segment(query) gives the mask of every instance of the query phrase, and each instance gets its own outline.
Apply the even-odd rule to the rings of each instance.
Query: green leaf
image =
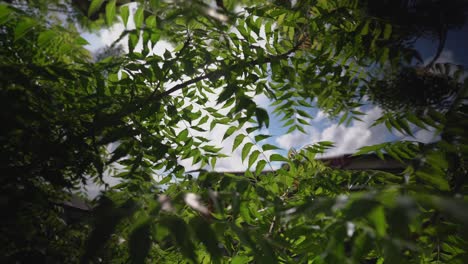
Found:
[[[424,195],[420,197],[422,203],[433,203],[438,210],[447,214],[456,219],[461,223],[465,224],[468,220],[468,211],[465,209],[468,208],[468,203],[465,199],[449,198],[441,196],[436,196]],[[465,227],[464,230],[468,230]]]
[[[382,149],[384,146],[384,144],[376,144],[378,145],[366,146],[359,148],[357,152],[352,155],[356,156],[369,153],[369,152],[373,152]]]
[[[252,222],[253,220],[250,213],[249,206],[248,208],[249,203],[245,202],[242,202],[240,206],[240,214],[245,221],[248,222]]]
[[[255,172],[257,176],[258,175],[261,174],[267,163],[265,160],[259,160],[256,166]]]
[[[33,19],[29,18],[24,18],[26,19],[22,19],[16,26],[14,30],[14,40],[16,41],[20,39],[25,35],[37,25],[37,21]]]
[[[252,148],[254,144],[250,142],[247,142],[243,147],[241,157],[242,161],[244,161],[246,157],[247,157],[249,153],[251,148]]]
[[[211,164],[213,171],[215,169],[217,161],[217,158],[216,157],[212,157],[211,160]]]
[[[116,0],[111,0],[106,6],[106,23],[109,25],[111,25],[114,20],[116,11]]]
[[[297,130],[297,126],[293,125],[295,126],[291,126],[286,133],[287,134],[291,133],[296,130]]]
[[[441,175],[435,175],[422,170],[418,170],[417,172],[416,170],[416,176],[421,179],[431,184],[436,187],[440,190],[444,191],[448,191],[449,189],[449,185],[446,179],[442,178]]]
[[[168,183],[172,180],[172,175],[171,177],[170,175],[165,177],[160,181],[157,183],[161,185]]]
[[[265,151],[272,150],[281,149],[273,145],[269,144],[265,144],[262,146],[262,150]]]
[[[137,263],[135,264],[141,263],[141,264],[145,263],[145,260],[148,255],[152,242],[150,236],[150,227],[151,227],[149,219],[145,220],[138,224],[136,226],[131,232],[129,238],[129,251],[130,255],[131,263]]]
[[[297,125],[296,128],[297,126],[297,130],[298,130],[304,134],[308,134],[302,126]]]
[[[237,86],[233,85],[228,85],[227,87],[223,89],[218,98],[217,101],[218,104],[223,102],[227,100],[235,93],[238,88]]]
[[[90,17],[99,10],[102,5],[104,2],[104,0],[92,0],[88,10],[88,17]]]
[[[353,247],[352,248],[352,252],[353,258],[357,264],[358,263],[364,259],[368,252],[372,251],[372,242],[371,238],[369,238],[367,234],[363,232],[364,233],[361,233],[355,238]]]
[[[129,13],[129,9],[128,5],[125,5],[120,8],[120,12],[124,26],[126,27],[128,23]]]
[[[386,224],[385,213],[384,208],[381,206],[377,206],[371,213],[370,212],[368,217],[370,221],[374,224],[376,232],[379,237],[384,237],[386,234],[387,222]]]
[[[392,31],[392,25],[390,24],[385,24],[384,28],[384,32],[383,37],[386,41],[387,40],[390,38]]]
[[[117,226],[122,220],[131,216],[135,213],[136,205],[133,200],[128,200],[120,205],[118,206],[111,200],[105,196],[101,196],[95,209],[96,211],[95,216],[95,224],[93,229],[86,242],[86,247],[80,263],[88,263],[95,257],[98,252],[105,244],[113,233],[114,233]]]
[[[214,260],[219,260],[221,257],[221,252],[218,246],[218,240],[216,234],[210,226],[208,222],[199,217],[193,218],[190,222],[190,224],[195,231],[197,237],[203,244]]]
[[[7,22],[10,18],[10,13],[11,15],[12,11],[8,6],[4,4],[0,4],[0,25],[2,25]]]
[[[206,116],[204,116],[202,117],[197,125],[198,126],[199,126],[206,123],[208,121],[209,117],[208,115]]]
[[[311,115],[304,111],[299,109],[296,110],[299,115],[304,117],[312,119],[313,117]]]
[[[219,148],[209,145],[206,145],[202,147],[202,149],[208,152],[215,153],[219,152],[222,148],[223,147],[219,147]]]
[[[290,161],[288,159],[279,154],[272,154],[270,157],[270,161],[272,162],[277,161],[286,162]]]
[[[39,47],[43,48],[47,48],[53,40],[57,37],[57,33],[55,31],[51,30],[47,30],[40,33],[38,39],[38,43]]]
[[[151,9],[155,11],[158,10],[159,10],[160,6],[161,6],[160,4],[161,0],[150,0],[149,3],[151,5],[149,5]]]
[[[360,32],[360,35],[367,35],[369,31],[369,22],[371,21],[368,21],[364,22],[364,23]]]
[[[77,37],[75,40],[75,44],[82,46],[91,44],[88,41],[82,37]]]
[[[140,29],[143,23],[144,17],[144,7],[140,6],[137,10],[134,15],[134,20],[136,29]]]
[[[331,141],[319,141],[321,142],[317,142],[317,146],[318,145],[322,148],[326,149],[334,147],[334,143]]]
[[[236,130],[237,132],[237,127],[233,126],[232,126],[228,128],[225,133],[222,139],[223,140],[224,140],[228,137],[232,135]]]
[[[415,114],[411,113],[407,113],[407,115],[406,116],[409,121],[417,126],[421,128],[426,129],[426,126],[421,119],[416,116]]]
[[[233,257],[230,263],[233,264],[241,264],[250,263],[252,259],[247,256],[238,256],[240,255]]]
[[[170,216],[168,215],[163,217],[159,220],[161,224],[165,226],[170,230],[173,237],[176,243],[179,247],[182,254],[187,258],[193,261],[193,263],[197,263],[196,258],[195,248],[191,240],[186,238],[188,238],[190,234],[186,223],[180,218],[176,216]]]
[[[272,22],[271,20],[269,21],[265,24],[265,32],[266,34],[270,34],[272,31]]]
[[[246,129],[247,133],[249,133],[249,134],[259,129],[256,127],[250,127]]]
[[[210,131],[212,131],[217,124],[217,120],[215,119],[214,118],[210,124]]]
[[[185,130],[181,131],[177,137],[178,140],[183,141],[187,140],[189,132],[188,133],[188,129],[183,129]]]
[[[150,28],[155,29],[156,27],[156,17],[153,15],[149,16],[148,16],[145,21],[147,27]]]
[[[249,169],[252,165],[257,159],[260,153],[260,151],[256,150],[252,152],[249,157],[248,167]]]
[[[196,126],[192,126],[191,129],[201,132],[206,132],[206,129],[204,129],[200,127]]]
[[[268,114],[266,110],[262,108],[256,108],[256,115],[258,123],[260,128],[263,126],[264,123],[267,128],[269,127],[269,118]]]
[[[246,136],[244,134],[240,134],[237,136],[236,137],[233,144],[232,151],[234,151],[243,141]]]
[[[257,143],[263,140],[271,137],[271,135],[268,135],[260,134],[255,136],[255,140]]]
[[[297,118],[297,121],[301,124],[306,125],[310,125],[310,123],[303,119],[299,118]]]
[[[345,112],[344,114],[340,119],[338,123],[338,125],[340,125],[344,123],[348,117],[348,112]]]
[[[407,121],[406,120],[402,118],[398,118],[396,121],[401,129],[406,133],[411,136],[413,136],[413,134],[411,130]]]

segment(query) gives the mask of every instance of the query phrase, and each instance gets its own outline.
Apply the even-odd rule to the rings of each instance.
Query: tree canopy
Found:
[[[1,181],[0,204],[5,216],[0,223],[1,262],[82,263],[398,263],[466,263],[468,243],[467,121],[468,79],[459,65],[437,63],[448,30],[464,25],[467,4],[463,1],[386,1],[382,9],[372,1],[342,0],[254,1],[129,1],[111,0],[71,1],[8,1],[0,4],[0,33]],[[399,161],[405,169],[397,173],[374,170],[355,171],[331,168],[315,158],[332,146],[333,142],[321,142],[288,152],[265,142],[271,114],[279,116],[289,133],[310,125],[310,109],[317,107],[344,125],[361,119],[363,107],[372,104],[380,106],[384,112],[372,125],[385,124],[387,128],[411,136],[417,128],[433,131],[439,137],[427,145],[417,141],[394,141],[361,148],[356,156],[372,153],[383,159],[389,158]],[[89,182],[104,184],[103,176],[119,179],[120,183],[106,190],[93,203],[93,214],[77,222],[69,221],[64,216],[63,202]],[[217,161],[228,156],[207,138],[208,132],[220,129],[224,131],[223,139],[234,137],[232,149],[242,148],[242,159],[250,168],[242,175],[215,171]],[[108,51],[94,57],[85,47],[88,43],[80,35],[80,30],[105,28],[121,22],[127,27]],[[413,44],[421,36],[434,37],[440,42],[433,59],[425,65]],[[255,102],[259,95],[266,97],[274,108],[272,114]],[[153,48],[164,39],[172,45],[161,57]],[[181,161],[190,161],[199,173],[187,172]],[[127,41],[128,53],[121,51],[121,40]]]

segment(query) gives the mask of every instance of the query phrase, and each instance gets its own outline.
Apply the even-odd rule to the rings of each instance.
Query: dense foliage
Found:
[[[48,263],[104,262],[109,263],[292,263],[468,263],[468,208],[467,157],[468,151],[467,80],[462,80],[464,70],[455,65],[431,63],[424,66],[412,43],[420,36],[436,36],[440,43],[434,57],[440,56],[447,30],[464,25],[466,5],[463,1],[386,1],[387,9],[376,8],[371,1],[272,1],[171,1],[92,1],[10,1],[0,4],[0,63],[1,169],[0,206],[3,216],[0,229],[1,262]],[[318,107],[331,117],[348,124],[362,117],[364,106],[374,103],[383,108],[383,114],[373,125],[384,123],[389,129],[411,136],[417,128],[434,131],[438,136],[436,141],[426,144],[415,141],[398,141],[363,147],[356,155],[369,153],[400,161],[406,169],[397,173],[374,170],[362,171],[333,169],[314,158],[331,146],[331,142],[321,142],[284,155],[278,147],[264,142],[269,136],[259,132],[270,124],[269,113],[255,102],[258,95],[267,97],[289,133],[310,124],[310,108]],[[102,184],[105,175],[119,179],[121,183],[104,192],[95,202],[93,215],[76,222],[64,217],[63,203],[71,193],[91,181]],[[198,176],[186,172],[181,160],[189,160],[200,169],[215,168],[217,160],[226,156],[206,136],[216,129],[226,130],[223,138],[234,137],[232,151],[241,147],[243,160],[250,169],[241,175],[200,170]],[[84,47],[87,43],[79,34],[75,26],[102,27],[111,25],[120,19],[126,27],[118,41],[127,39],[128,53],[122,54],[118,43],[94,59]],[[160,57],[152,48],[163,39],[174,45]],[[283,163],[279,170],[264,172],[274,163]],[[59,14],[73,11],[73,18],[66,20]],[[411,16],[419,9],[426,10],[423,16]],[[429,20],[427,16],[434,13],[441,19]],[[399,15],[408,19],[402,22],[396,19]]]

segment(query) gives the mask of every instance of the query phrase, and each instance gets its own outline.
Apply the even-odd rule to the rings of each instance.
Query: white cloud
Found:
[[[313,120],[316,123],[323,121],[325,119],[326,119],[327,116],[325,112],[321,110],[320,109],[317,113],[317,114]]]
[[[343,125],[332,124],[320,131],[313,127],[307,127],[308,136],[298,131],[278,137],[275,141],[282,147],[288,149],[292,147],[300,148],[306,145],[321,141],[331,141],[335,143],[335,147],[326,152],[326,156],[337,155],[356,152],[355,151],[362,146],[376,144],[385,141],[386,136],[389,134],[384,126],[380,125],[371,128],[372,123],[381,115],[381,108],[375,107],[367,111],[367,112],[362,121],[354,121],[352,125],[347,127]],[[325,116],[320,110],[318,116],[319,121],[323,121]]]
[[[362,119],[362,121],[354,121],[352,125],[348,127],[342,126],[335,124],[332,125],[323,130],[320,137],[317,141],[332,141],[335,143],[335,147],[329,150],[325,155],[337,155],[350,153],[354,153],[359,148],[368,145],[377,144],[386,141],[386,138],[390,135],[386,128],[382,125],[371,127],[374,121],[382,115],[382,111],[379,107],[374,107],[365,113],[367,114]]]
[[[306,145],[311,143],[313,139],[319,136],[321,134],[313,127],[305,127],[307,134],[305,134],[297,130],[291,133],[282,135],[276,138],[276,142],[280,147],[285,149],[287,150],[291,148],[300,148]]]
[[[122,33],[125,29],[124,24],[120,22],[114,24],[108,29],[103,29],[95,33],[86,32],[82,34],[82,38],[83,36],[91,44],[85,47],[94,53],[99,49],[106,46],[110,46],[115,40],[117,40]],[[126,38],[120,42],[122,43],[126,43]]]
[[[453,51],[449,50],[443,50],[436,62],[439,63],[456,63],[455,57]],[[424,64],[427,65],[433,58],[433,56],[432,56],[430,57],[429,57],[424,60]]]
[[[402,140],[415,140],[424,143],[428,143],[436,141],[439,137],[436,134],[435,130],[433,129],[428,130],[422,129],[421,129],[415,133],[413,137],[411,136],[403,136],[402,134]]]
[[[415,140],[424,143],[432,142],[438,139],[433,130],[425,130],[421,129],[414,133],[414,137],[403,135],[397,131],[389,132],[383,124],[372,127],[371,126],[375,120],[381,116],[382,110],[378,107],[373,107],[367,111],[365,116],[361,119],[364,121],[354,121],[351,126],[338,125],[337,123],[332,124],[319,131],[316,127],[305,127],[308,134],[304,134],[298,131],[288,134],[282,135],[276,138],[276,143],[281,147],[286,149],[295,148],[301,148],[307,145],[322,141],[334,141],[335,147],[328,150],[324,156],[331,156],[354,153],[358,149],[364,146],[377,144],[394,139],[405,140]],[[316,124],[318,118],[322,124],[328,120],[322,120],[326,117],[321,117],[320,110],[317,118],[312,121]],[[416,129],[413,125],[412,130]]]
[[[134,25],[133,15],[136,10],[137,4],[135,3],[131,3],[128,5],[130,11],[127,25],[125,26],[121,19],[119,17],[119,22],[114,23],[111,27],[102,29],[97,32],[84,32],[80,35],[86,39],[90,44],[85,47],[92,52],[96,52],[101,48],[111,46],[121,35],[125,29],[130,30],[135,29],[135,23]],[[153,45],[152,53],[160,56],[164,53],[166,49],[172,49],[173,47],[169,42],[162,40]],[[118,42],[123,46],[124,50],[128,52],[128,36],[125,36]],[[144,48],[141,37],[138,43],[135,48],[135,51],[139,52]]]
[[[184,197],[184,201],[192,208],[196,210],[205,215],[207,215],[210,213],[207,207],[201,203],[201,199],[199,195],[192,193],[187,193]]]

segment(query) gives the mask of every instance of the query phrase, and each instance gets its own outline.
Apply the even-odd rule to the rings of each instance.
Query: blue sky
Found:
[[[299,148],[312,143],[325,140],[335,142],[335,147],[326,152],[326,156],[334,156],[344,154],[353,153],[360,147],[403,138],[400,133],[391,133],[383,126],[370,127],[374,120],[378,118],[382,111],[378,107],[370,105],[360,110],[367,114],[362,118],[364,122],[354,121],[348,126],[337,124],[337,120],[330,120],[318,109],[311,109],[310,114],[315,118],[310,121],[310,126],[305,127],[307,134],[296,131],[285,135],[286,129],[282,127],[278,117],[270,113],[270,128],[261,132],[272,134],[271,138],[267,139],[264,143],[274,144],[283,148],[280,153],[285,154],[291,148]],[[212,140],[213,144],[224,146],[224,152],[232,157],[219,160],[216,169],[223,171],[238,171],[246,169],[246,165],[240,160],[242,145],[232,154],[231,149],[236,134],[221,142],[222,136],[227,127],[217,126],[214,131],[204,136]],[[446,46],[438,62],[451,62],[467,66],[468,58],[464,50],[468,45],[468,25],[460,30],[449,32]],[[83,33],[83,37],[91,44],[87,47],[93,52],[104,46],[109,45],[118,37],[124,28],[123,24],[115,24],[114,26],[96,33]],[[435,53],[438,44],[436,40],[420,40],[415,44],[425,61],[429,61]],[[405,138],[425,142],[433,140],[433,132],[422,130],[416,133],[414,138]],[[154,53],[161,54],[172,47],[166,42],[161,41],[154,49]],[[271,112],[270,102],[264,97],[256,97],[257,103]],[[197,169],[192,166],[190,161],[181,161],[189,169]]]

